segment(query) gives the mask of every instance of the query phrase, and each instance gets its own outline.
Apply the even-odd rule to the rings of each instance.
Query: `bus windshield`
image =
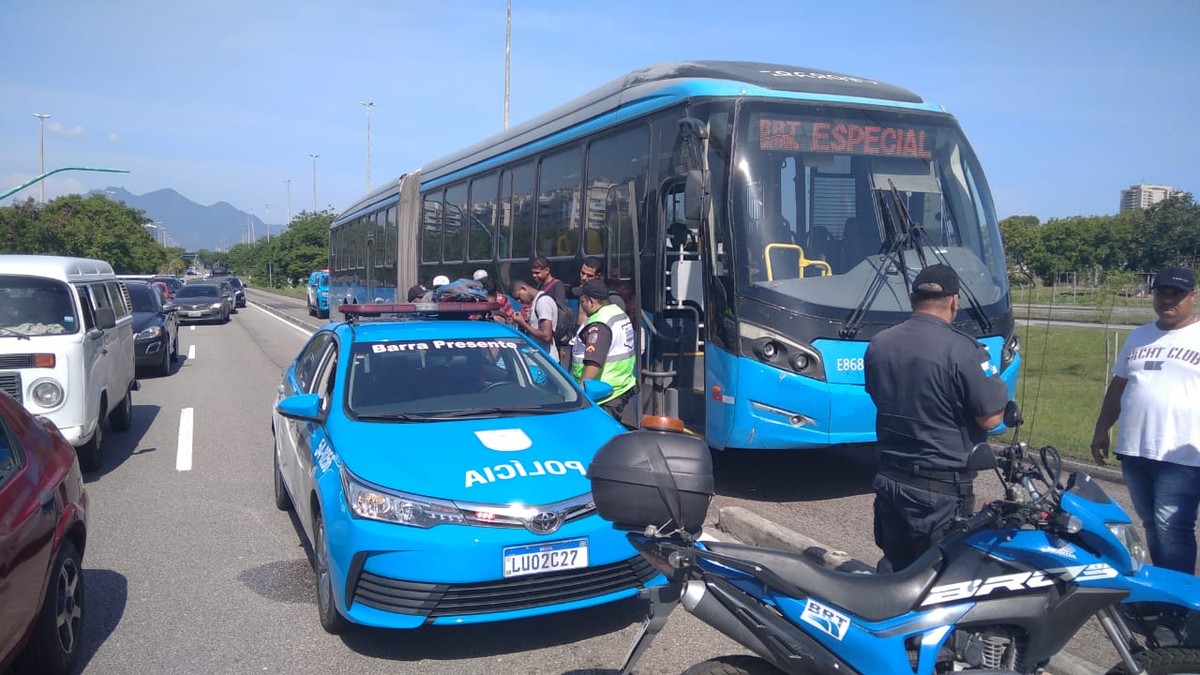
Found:
[[[747,105],[741,112],[730,174],[733,232],[742,292],[747,296],[832,318],[848,313],[867,300],[866,313],[909,311],[907,284],[924,265],[944,262],[956,268],[965,290],[985,309],[1007,297],[1007,275],[991,198],[978,162],[955,122],[946,115],[824,106],[801,110],[789,104]],[[880,292],[872,294],[869,289],[879,276],[883,281]]]

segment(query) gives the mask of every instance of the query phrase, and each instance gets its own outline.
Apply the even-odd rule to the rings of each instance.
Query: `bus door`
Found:
[[[661,362],[654,370],[675,373],[666,392],[666,412],[682,420],[687,428],[702,436],[705,429],[705,342],[704,273],[699,219],[688,219],[686,180],[676,177],[667,181],[660,190],[661,202],[659,216],[661,239],[657,244],[662,252],[660,257],[662,284],[658,286],[658,316],[655,354]]]
[[[604,231],[597,245],[602,245],[604,262],[611,281],[616,280],[618,293],[626,303],[626,313],[636,328],[642,323],[641,300],[641,270],[637,263],[640,239],[639,218],[639,202],[635,180],[610,186],[607,192],[605,202]],[[621,422],[630,427],[638,427],[640,419],[644,390],[639,387],[631,404],[625,407]],[[645,369],[645,344],[643,336],[637,335],[637,348],[639,371]],[[592,251],[592,238],[589,232],[585,239],[585,252]],[[585,227],[591,228],[590,222]]]

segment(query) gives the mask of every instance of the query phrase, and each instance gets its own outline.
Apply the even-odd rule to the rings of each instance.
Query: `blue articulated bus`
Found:
[[[659,64],[636,71],[522,125],[402,176],[358,201],[334,221],[331,232],[332,303],[395,300],[397,290],[444,273],[453,279],[483,267],[506,287],[515,278],[529,279],[531,258],[546,257],[556,278],[575,283],[582,258],[599,255],[639,330],[641,387],[632,415],[648,412],[677,416],[716,449],[798,449],[874,441],[874,408],[863,388],[863,356],[870,337],[909,316],[908,287],[920,268],[939,261],[953,266],[961,277],[964,302],[954,325],[987,345],[993,365],[1013,391],[1020,361],[1002,245],[992,200],[981,166],[953,116],[905,89],[861,77],[764,63],[702,61]]]

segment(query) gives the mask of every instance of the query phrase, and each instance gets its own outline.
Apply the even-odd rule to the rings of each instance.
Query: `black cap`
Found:
[[[575,296],[580,297],[588,296],[594,299],[601,300],[607,299],[609,295],[609,291],[607,286],[603,280],[597,279],[591,279],[581,285],[574,288],[572,292]]]
[[[1193,272],[1187,268],[1175,267],[1170,267],[1159,271],[1155,276],[1151,288],[1156,289],[1161,287],[1178,289],[1186,293],[1192,292],[1195,288],[1195,278]]]
[[[918,274],[913,283],[913,294],[924,299],[940,298],[953,296],[959,294],[959,279],[957,273],[949,266],[942,264],[935,264],[924,268]]]
[[[410,302],[421,299],[427,291],[425,287],[420,284],[418,284],[409,288],[407,294],[407,301]]]

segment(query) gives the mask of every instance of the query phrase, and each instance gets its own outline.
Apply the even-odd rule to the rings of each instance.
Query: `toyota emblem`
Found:
[[[548,511],[541,511],[526,520],[526,528],[530,531],[536,534],[550,534],[557,530],[562,524],[562,518],[559,513]]]

